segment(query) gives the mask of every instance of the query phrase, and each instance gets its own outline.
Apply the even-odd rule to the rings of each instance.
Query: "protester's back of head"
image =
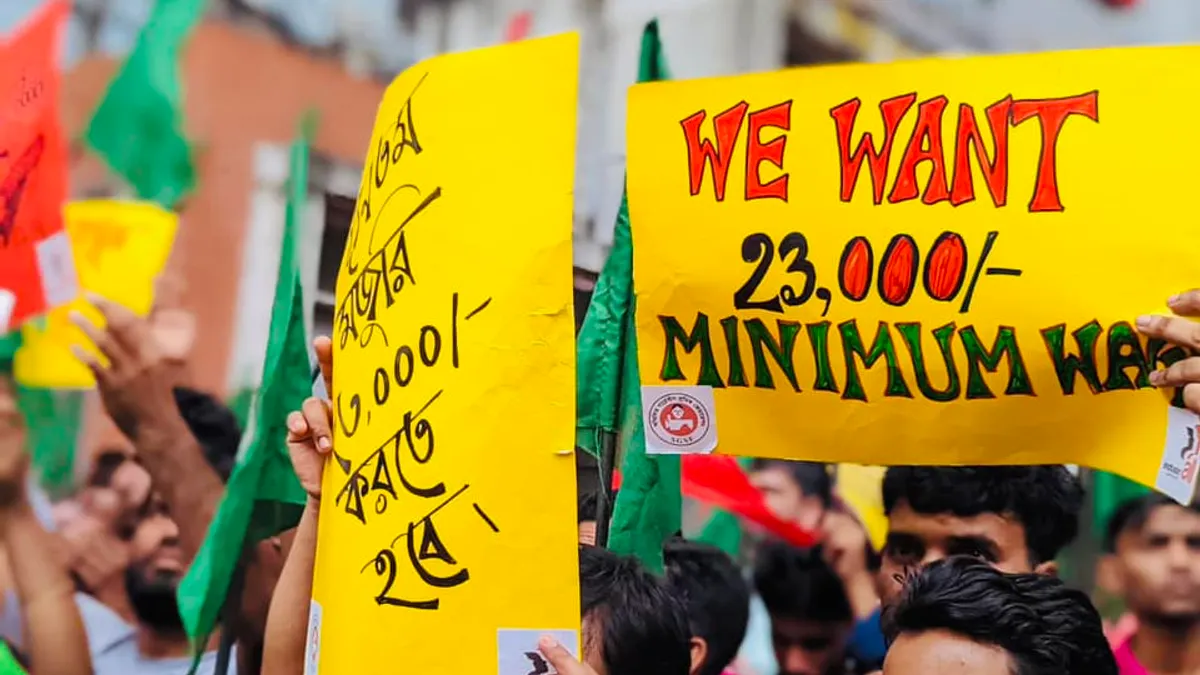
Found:
[[[685,603],[693,644],[693,675],[718,675],[734,660],[745,635],[749,612],[749,588],[736,563],[722,550],[705,544],[674,538],[665,543],[663,553],[667,585]]]
[[[690,666],[690,638],[684,606],[665,585],[634,558],[621,556],[599,547],[581,546],[579,550],[580,568],[581,610],[583,621],[583,653],[586,661],[602,675],[688,675]]]
[[[821,548],[798,549],[780,542],[765,542],[757,549],[754,572],[754,585],[770,616],[772,627],[772,638],[780,675],[822,675],[839,671],[846,658],[846,646],[853,628],[853,613],[842,582],[825,560]]]
[[[897,604],[890,608],[884,618],[885,631],[892,644],[884,668],[885,675],[924,675],[928,673],[987,675],[1115,675],[1118,671],[1097,611],[1084,593],[1069,588],[1058,578],[1034,573],[1006,574],[983,562],[963,556],[938,561],[919,570],[908,580]]]
[[[174,392],[175,401],[182,417],[203,450],[206,460],[224,481],[228,479],[233,469],[241,439],[241,430],[235,414],[225,405],[209,394],[185,387],[175,387]]]

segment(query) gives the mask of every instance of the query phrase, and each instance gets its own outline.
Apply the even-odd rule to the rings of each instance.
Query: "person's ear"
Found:
[[[698,675],[703,667],[707,658],[707,643],[705,639],[693,636],[690,641],[691,662],[690,675]]]
[[[1057,577],[1058,573],[1058,566],[1056,561],[1050,560],[1041,563],[1035,566],[1033,570],[1034,573],[1052,577]]]
[[[1114,554],[1105,554],[1099,558],[1096,564],[1096,586],[1109,594],[1118,597],[1123,596],[1124,585],[1122,576],[1119,567],[1119,562]]]

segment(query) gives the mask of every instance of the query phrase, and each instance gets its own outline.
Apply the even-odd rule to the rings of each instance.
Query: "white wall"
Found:
[[[499,43],[511,17],[524,10],[532,13],[531,37],[575,30],[581,33],[580,108],[578,124],[575,214],[575,264],[598,272],[607,252],[623,186],[626,89],[636,81],[642,28],[649,19],[658,16],[672,75],[677,78],[691,78],[777,68],[784,53],[785,24],[784,17],[787,0],[460,0],[450,3],[424,5],[410,35],[418,59],[442,52],[471,49]]]

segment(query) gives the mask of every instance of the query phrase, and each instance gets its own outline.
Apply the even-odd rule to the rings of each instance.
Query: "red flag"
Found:
[[[509,43],[526,39],[529,35],[531,29],[532,19],[532,13],[529,11],[522,11],[512,16],[509,21],[506,28],[504,42]]]
[[[62,210],[67,194],[67,151],[59,119],[60,74],[57,67],[61,33],[70,8],[66,0],[51,0],[11,37],[0,43],[0,334],[34,316],[73,299],[78,290],[70,245],[63,228]]]
[[[719,455],[685,455],[682,460],[682,494],[688,497],[729,511],[757,525],[781,540],[798,547],[814,546],[819,541],[819,534],[806,530],[791,522],[779,518],[767,507],[762,495],[749,481],[734,457]],[[614,490],[620,487],[620,472],[614,472]]]

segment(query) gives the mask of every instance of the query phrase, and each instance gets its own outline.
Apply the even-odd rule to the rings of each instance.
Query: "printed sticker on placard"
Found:
[[[8,326],[14,308],[16,303],[16,295],[7,289],[0,288],[0,334],[4,333]]]
[[[551,636],[578,658],[577,633],[573,630],[547,630],[501,629],[497,631],[498,665],[497,675],[543,675],[558,673],[543,656],[538,649],[538,642],[542,636]]]
[[[1198,466],[1200,462],[1200,417],[1188,410],[1168,406],[1167,430],[1161,465],[1156,482],[1157,489],[1182,504],[1190,503],[1195,491]]]
[[[314,600],[310,600],[310,610],[308,626],[308,635],[306,647],[305,675],[318,675],[320,648],[322,609],[320,604]]]
[[[60,232],[37,243],[36,251],[46,305],[50,307],[57,307],[73,300],[80,292],[70,240],[66,232]]]
[[[713,390],[708,386],[679,387],[661,386],[642,386],[642,396],[646,433],[646,451],[650,454],[709,454],[717,448],[717,438]]]

